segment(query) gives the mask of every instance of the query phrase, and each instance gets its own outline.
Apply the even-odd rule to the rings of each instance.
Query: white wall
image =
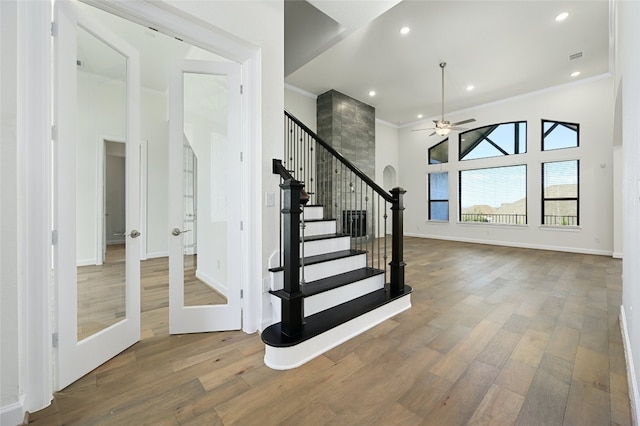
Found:
[[[0,125],[0,231],[3,235],[0,239],[0,311],[2,315],[0,323],[0,407],[3,411],[0,420],[14,421],[16,417],[5,417],[11,414],[6,412],[13,405],[17,405],[20,397],[20,386],[19,373],[20,369],[19,348],[20,321],[19,300],[20,283],[18,257],[18,193],[18,147],[16,130],[17,120],[17,37],[17,3],[13,1],[1,1],[0,6],[0,52]]]
[[[637,18],[640,14],[640,2],[616,1],[617,36],[616,41],[616,82],[620,90],[615,90],[622,98],[622,167],[622,196],[623,200],[622,215],[624,236],[623,241],[623,288],[621,313],[631,401],[634,424],[637,424],[640,407],[640,397],[638,391],[640,356],[640,261],[640,226],[639,222],[640,214],[640,123],[637,118],[640,114],[640,58],[637,53],[640,49],[640,29],[637,24]]]
[[[475,117],[474,128],[497,123],[527,120],[527,154],[498,157],[490,159],[457,161],[457,132],[451,132],[449,136],[449,163],[435,166],[427,166],[427,149],[444,139],[436,136],[429,137],[427,132],[411,132],[413,128],[423,127],[424,123],[402,128],[399,133],[399,184],[407,190],[405,197],[404,228],[405,234],[417,236],[504,245],[609,255],[613,253],[613,143],[613,116],[612,78],[603,76],[581,84],[571,84],[483,106],[446,117],[452,121]],[[512,165],[527,164],[528,183],[527,188],[528,226],[493,225],[474,223],[458,223],[457,182],[459,169]],[[575,230],[541,227],[541,162],[580,159],[580,228]],[[580,148],[541,152],[541,119],[580,123]],[[449,172],[449,222],[431,222],[427,220],[427,170]]]
[[[317,96],[305,91],[299,89],[293,86],[287,85],[285,87],[284,97],[285,109],[313,131],[317,133],[317,121],[316,108]]]

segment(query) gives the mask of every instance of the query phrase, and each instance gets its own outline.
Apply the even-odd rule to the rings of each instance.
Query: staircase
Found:
[[[285,162],[274,160],[273,171],[282,177],[281,265],[271,269],[271,303],[280,314],[275,323],[264,330],[262,336],[265,346],[265,365],[275,369],[292,369],[304,363],[410,307],[411,287],[404,284],[404,263],[402,259],[402,188],[396,188],[389,193],[385,191],[291,115],[285,112],[287,139],[285,146]],[[392,236],[387,235],[388,211],[392,213]],[[305,206],[310,195],[315,204]],[[387,264],[389,247],[392,261]]]

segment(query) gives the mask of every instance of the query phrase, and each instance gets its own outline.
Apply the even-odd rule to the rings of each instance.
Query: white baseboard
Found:
[[[83,259],[77,260],[76,265],[77,267],[84,266],[89,266],[96,265],[98,264],[96,259],[94,258],[90,258],[88,259]]]
[[[609,250],[600,250],[584,248],[543,245],[522,243],[518,243],[510,241],[502,241],[478,239],[459,237],[449,237],[438,235],[432,235],[412,233],[404,233],[404,236],[442,240],[491,245],[511,247],[533,249],[543,250],[564,252],[595,255],[612,256],[613,252]]]
[[[155,258],[168,257],[168,253],[167,251],[163,251],[161,252],[148,252],[147,255],[146,253],[147,259]]]
[[[204,283],[210,287],[217,292],[226,297],[227,297],[228,291],[227,287],[221,284],[211,277],[207,275],[200,272],[200,270],[196,270],[195,276]]]
[[[632,424],[637,425],[638,419],[638,410],[640,407],[640,396],[633,359],[625,314],[624,305],[621,305],[620,310],[620,317],[623,345],[627,369],[627,375],[629,390],[632,420]]]
[[[623,253],[619,252],[614,252],[612,256],[614,258],[619,259],[623,259]]]
[[[0,407],[0,425],[6,425],[8,426],[19,425],[23,423],[25,413],[23,401],[24,397],[20,399],[22,400]]]

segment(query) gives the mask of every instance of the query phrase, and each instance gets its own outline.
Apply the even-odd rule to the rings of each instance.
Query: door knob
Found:
[[[175,236],[178,236],[183,233],[189,232],[192,230],[181,230],[177,228],[174,228],[171,233]]]
[[[130,234],[122,233],[115,233],[112,235],[117,236],[131,236],[132,238],[136,238],[140,236],[141,235],[140,232],[134,229],[135,230],[132,230]]]

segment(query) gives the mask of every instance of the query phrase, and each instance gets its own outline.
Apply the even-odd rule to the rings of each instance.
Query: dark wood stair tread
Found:
[[[261,335],[263,342],[268,345],[274,347],[291,347],[317,336],[327,331],[384,305],[412,293],[412,289],[409,285],[405,285],[402,293],[392,295],[387,288],[378,290],[367,294],[307,317],[300,336],[294,337],[285,336],[281,331],[281,323],[274,324],[266,328]]]
[[[366,251],[350,249],[351,250],[344,250],[323,254],[307,257],[304,258],[304,265],[307,266],[315,264],[339,259],[368,253]],[[270,272],[276,272],[283,271],[284,266],[281,266],[269,269]]]
[[[378,269],[366,267],[324,278],[314,281],[309,282],[301,286],[301,290],[305,298],[340,287],[372,277],[377,275],[384,274],[384,271]],[[278,297],[285,299],[288,297],[287,293],[282,290],[269,291],[270,293]]]

